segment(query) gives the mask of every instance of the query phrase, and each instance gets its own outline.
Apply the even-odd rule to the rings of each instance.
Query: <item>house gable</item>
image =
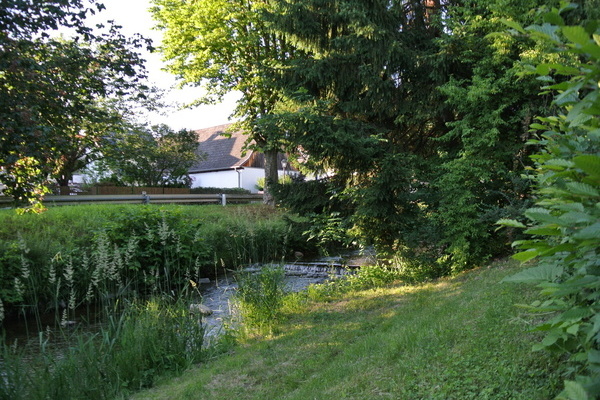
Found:
[[[248,137],[241,132],[232,132],[230,137],[224,136],[230,124],[226,124],[195,131],[198,139],[198,145],[197,152],[202,156],[202,160],[190,168],[189,173],[195,173],[234,169],[242,167],[252,155],[253,151],[244,152],[244,143]]]
[[[244,145],[248,137],[241,131],[227,132],[227,130],[232,124],[225,124],[209,128],[196,130],[198,141],[197,153],[203,157],[202,161],[195,164],[189,171],[192,174],[197,173],[245,168],[264,168],[264,154],[253,150],[248,150],[244,151]],[[281,162],[286,156],[282,154],[278,154],[277,164],[279,169],[281,168]]]

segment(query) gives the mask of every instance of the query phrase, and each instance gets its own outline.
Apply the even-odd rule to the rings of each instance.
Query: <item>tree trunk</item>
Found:
[[[264,204],[275,206],[275,200],[272,194],[271,185],[278,183],[278,171],[277,158],[278,152],[275,148],[275,150],[265,150],[264,153],[265,161],[264,165],[265,177],[265,182],[263,200]]]
[[[60,176],[56,178],[57,183],[60,189],[59,190],[59,194],[62,195],[69,195],[70,193],[69,180],[70,182],[70,176],[66,174],[61,174]]]

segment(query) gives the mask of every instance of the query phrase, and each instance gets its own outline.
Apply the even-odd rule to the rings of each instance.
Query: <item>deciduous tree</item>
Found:
[[[20,0],[3,0],[0,9],[0,80],[0,179],[7,187],[5,193],[11,195],[19,202],[29,201],[35,203],[46,190],[47,177],[52,174],[64,175],[78,159],[81,149],[90,148],[98,139],[97,135],[103,130],[96,127],[114,124],[118,118],[116,114],[99,105],[102,98],[110,96],[136,96],[145,88],[138,83],[144,74],[141,58],[135,49],[146,42],[140,38],[127,38],[120,34],[118,27],[110,25],[100,33],[94,33],[84,24],[87,14],[103,9],[102,5],[94,1],[66,0],[43,2]],[[72,28],[73,39],[51,38],[51,31],[61,26]]]
[[[265,173],[266,179],[265,202],[272,204],[273,200],[269,189],[270,184],[277,182],[277,154],[280,149],[281,132],[274,129],[273,125],[259,123],[260,119],[270,114],[280,99],[280,94],[273,82],[280,76],[275,67],[278,61],[290,57],[292,49],[275,34],[267,30],[262,15],[268,2],[245,0],[202,0],[190,2],[175,0],[154,0],[154,16],[164,33],[161,50],[169,64],[167,69],[177,75],[183,84],[202,86],[206,89],[206,95],[194,104],[219,101],[226,92],[237,91],[243,95],[234,114],[242,120],[235,126],[249,133],[247,144],[254,143],[254,147],[265,153]]]
[[[168,186],[190,186],[191,182],[188,172],[191,166],[200,159],[197,149],[198,145],[196,133],[186,130],[175,131],[165,125],[158,125],[153,127],[138,126],[121,133],[113,134],[107,142],[112,141],[112,144],[106,143],[103,150],[104,156],[101,162],[105,164],[121,182],[132,185],[161,187]]]

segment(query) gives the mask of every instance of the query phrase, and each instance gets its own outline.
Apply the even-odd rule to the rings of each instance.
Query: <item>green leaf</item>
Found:
[[[556,227],[552,227],[545,226],[541,227],[537,227],[531,228],[525,231],[525,233],[533,235],[552,236],[560,235],[561,234],[561,230]]]
[[[554,166],[558,166],[566,168],[570,168],[574,166],[574,162],[564,159],[560,158],[558,159],[553,159],[547,160],[544,164],[544,166],[550,165]]]
[[[544,125],[537,123],[532,123],[531,125],[530,123],[530,128],[536,130],[544,130],[544,131],[548,129],[548,127]]]
[[[554,25],[562,26],[565,24],[563,19],[558,12],[549,12],[544,15],[544,21]]]
[[[526,226],[522,223],[518,221],[511,219],[501,219],[497,221],[496,224],[505,226],[509,227],[522,228],[526,228]]]
[[[556,33],[559,28],[557,26],[551,25],[547,23],[542,24],[544,25],[531,25],[526,28],[526,30],[551,40],[557,43],[561,43],[560,39]]]
[[[569,88],[571,86],[567,83],[569,82],[561,82],[554,85],[549,86],[546,88],[556,90],[563,91]],[[564,68],[562,68],[561,71],[564,71]],[[549,121],[547,122],[551,122],[553,121]]]
[[[549,347],[556,343],[558,340],[562,338],[562,333],[560,332],[554,331],[550,331],[544,338],[541,343],[546,347]]]
[[[563,166],[566,167],[573,167],[574,165],[575,164],[571,161],[561,158],[555,158],[546,161],[546,164],[557,165]]]
[[[512,20],[503,19],[499,20],[504,24],[511,28],[512,28],[522,33],[526,33],[525,29],[522,26],[522,25],[517,22]]]
[[[572,112],[574,113],[569,112],[567,119],[570,122],[569,125],[571,128],[578,127],[585,125],[591,120],[593,119],[593,116],[580,112]]]
[[[599,364],[600,364],[600,351],[592,349],[587,352],[588,360],[590,363]]]
[[[593,155],[581,155],[574,158],[573,159],[574,164],[580,169],[588,174],[593,177],[600,178],[600,157]]]
[[[542,208],[531,208],[525,211],[525,216],[533,220],[543,222],[562,225],[562,221],[556,217],[551,215],[549,210]]]
[[[580,230],[580,231],[573,235],[574,238],[582,240],[589,239],[600,239],[600,222],[598,222],[591,225]]]
[[[556,318],[557,322],[560,321],[576,322],[588,317],[593,314],[593,310],[588,307],[575,307],[570,309],[569,309],[560,315]]]
[[[574,324],[570,326],[566,329],[566,332],[571,335],[575,335],[578,333],[580,326],[580,324]]]
[[[587,44],[590,39],[590,37],[582,26],[567,26],[562,28],[562,32],[566,38],[572,42],[583,46],[583,45]]]
[[[590,399],[584,387],[579,383],[575,381],[565,381],[565,388],[563,392],[556,399],[575,400],[590,400]]]
[[[593,316],[590,321],[591,322],[593,323],[593,327],[590,333],[590,337],[587,339],[590,340],[594,335],[595,337],[595,333],[600,332],[600,314],[597,314]]]
[[[582,196],[596,197],[600,196],[600,193],[592,186],[588,184],[581,182],[570,182],[566,184],[566,185],[570,193]]]
[[[536,249],[531,249],[533,250],[528,250],[514,254],[512,258],[519,261],[524,262],[528,261],[538,256],[540,252]]]
[[[564,252],[570,252],[574,251],[575,245],[572,243],[562,243],[560,244],[552,247],[547,250],[543,251],[540,253],[540,257],[544,257],[553,255],[557,253]]]
[[[573,90],[569,89],[560,94],[554,98],[554,103],[557,105],[561,106],[565,106],[579,101],[579,97],[578,93],[574,88]],[[574,115],[571,119],[575,119]]]
[[[500,282],[527,283],[537,283],[551,281],[555,279],[563,273],[563,268],[559,265],[553,265],[545,264],[524,270],[514,275],[505,278]]]
[[[583,53],[586,53],[590,55],[594,58],[599,59],[600,57],[600,46],[599,46],[595,43],[590,41],[589,43],[581,47],[580,51]]]
[[[589,214],[588,214],[584,212],[568,212],[560,216],[560,219],[564,221],[569,224],[576,224],[586,222],[590,222],[590,223],[595,221],[595,218]]]
[[[555,207],[556,209],[569,212],[569,211],[578,212],[582,212],[586,211],[582,203],[565,203],[567,204],[562,204],[558,205]]]

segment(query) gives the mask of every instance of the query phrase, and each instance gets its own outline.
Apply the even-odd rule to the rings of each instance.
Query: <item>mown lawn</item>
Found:
[[[415,286],[398,285],[348,294],[327,302],[309,302],[288,310],[287,317],[274,335],[249,339],[229,352],[199,365],[178,378],[164,382],[156,388],[138,393],[133,399],[459,399],[549,399],[561,391],[560,359],[548,354],[529,351],[540,335],[530,331],[536,318],[514,304],[530,302],[535,296],[535,288],[498,282],[504,277],[521,269],[512,262],[497,262],[490,266],[465,273],[457,277]]]

